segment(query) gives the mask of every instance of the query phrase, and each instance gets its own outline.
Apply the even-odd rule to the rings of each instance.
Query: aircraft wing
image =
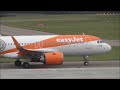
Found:
[[[56,50],[50,49],[45,49],[37,50],[29,49],[25,49],[21,46],[20,45],[17,41],[13,36],[11,36],[14,43],[16,47],[19,51],[18,53],[17,53],[19,57],[27,58],[31,59],[29,58],[36,58],[41,56],[45,53],[50,52],[54,52]]]

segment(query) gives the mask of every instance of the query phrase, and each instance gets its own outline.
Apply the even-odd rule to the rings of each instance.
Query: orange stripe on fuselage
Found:
[[[37,42],[37,44],[41,44],[40,45],[36,47],[36,42],[34,43],[23,46],[21,46],[25,49],[36,49],[45,48],[59,46],[71,44],[79,43],[82,42],[80,43],[86,42],[98,40],[100,40],[100,38],[94,36],[84,35],[58,35],[58,36],[51,38],[41,41]],[[13,52],[17,52],[18,50],[15,48],[1,52],[0,53],[0,54],[4,54]],[[58,39],[58,43],[57,41]]]

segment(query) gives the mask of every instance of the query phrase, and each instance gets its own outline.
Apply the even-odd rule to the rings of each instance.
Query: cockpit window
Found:
[[[99,42],[102,43],[102,41]]]
[[[98,41],[96,42],[98,43],[104,43],[104,41],[100,40]]]

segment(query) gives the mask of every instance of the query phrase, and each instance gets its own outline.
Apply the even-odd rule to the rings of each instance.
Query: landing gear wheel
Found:
[[[85,61],[84,64],[86,66],[88,66],[89,62],[87,61]]]
[[[30,67],[29,63],[25,62],[23,64],[24,69],[25,68],[29,68]]]
[[[21,66],[21,61],[17,60],[15,62],[15,66]]]

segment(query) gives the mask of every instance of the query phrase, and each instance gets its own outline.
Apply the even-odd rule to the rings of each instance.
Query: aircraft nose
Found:
[[[106,44],[106,50],[107,52],[111,51],[112,47],[108,44]]]

